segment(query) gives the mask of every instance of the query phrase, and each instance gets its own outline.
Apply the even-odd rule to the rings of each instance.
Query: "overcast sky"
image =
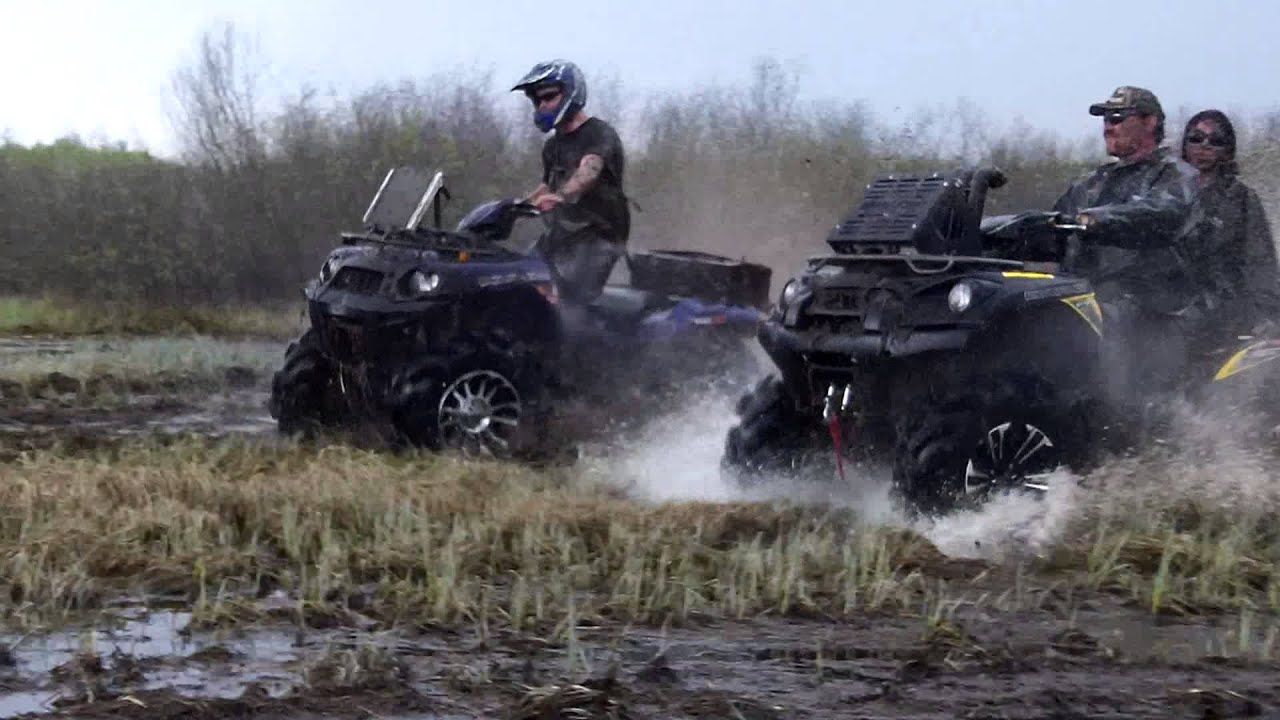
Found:
[[[866,102],[885,121],[923,106],[972,99],[1001,127],[1016,118],[1076,138],[1099,130],[1086,108],[1122,83],[1154,89],[1169,112],[1217,105],[1231,112],[1255,112],[1280,108],[1280,2],[1265,0],[1166,0],[880,1],[647,0],[522,3],[496,0],[0,0],[0,129],[19,142],[49,141],[73,131],[90,140],[121,140],[167,154],[174,144],[166,111],[171,73],[191,56],[200,32],[225,19],[256,40],[270,92],[288,93],[305,83],[346,93],[373,83],[457,68],[492,71],[496,85],[512,83],[538,60],[562,55],[578,62],[590,77],[615,77],[627,93],[692,88],[709,83],[745,83],[753,60],[766,55],[799,65],[804,96]]]

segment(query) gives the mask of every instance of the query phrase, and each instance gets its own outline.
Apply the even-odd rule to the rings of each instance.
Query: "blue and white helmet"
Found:
[[[548,132],[565,119],[572,116],[584,107],[587,99],[587,86],[583,74],[575,64],[566,60],[558,59],[537,63],[511,90],[522,90],[534,104],[534,121],[540,132]],[[564,94],[557,108],[540,113],[535,96],[537,91],[548,86],[559,86]]]

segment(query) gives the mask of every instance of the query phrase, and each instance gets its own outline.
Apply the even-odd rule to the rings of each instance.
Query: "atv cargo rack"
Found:
[[[905,252],[900,254],[888,255],[816,255],[808,257],[809,271],[815,271],[822,267],[832,265],[847,265],[871,263],[899,263],[907,265],[914,273],[921,275],[940,274],[967,266],[972,267],[995,267],[1015,269],[1023,268],[1028,264],[1023,261],[989,257],[958,255],[930,255]]]
[[[950,176],[935,173],[928,176],[890,175],[878,178],[867,186],[862,201],[832,231],[826,241],[838,254],[889,255],[913,251],[923,255],[957,255],[978,256],[982,251],[982,240],[975,227],[981,215],[987,189],[1002,186],[1005,181],[1003,174],[993,168]]]

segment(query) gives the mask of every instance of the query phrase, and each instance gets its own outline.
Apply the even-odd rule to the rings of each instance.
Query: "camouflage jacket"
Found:
[[[1068,242],[1065,267],[1092,280],[1101,301],[1124,295],[1145,308],[1161,312],[1175,312],[1198,300],[1201,292],[1188,264],[1184,245],[1194,223],[1192,214],[1197,171],[1183,161],[1172,156],[1167,148],[1159,148],[1155,153],[1135,162],[1111,161],[1075,181],[1054,206],[1054,210],[1073,215],[1086,212],[1094,220],[1088,231]]]
[[[1200,191],[1197,203],[1198,224],[1190,259],[1204,286],[1208,303],[1213,311],[1238,331],[1246,331],[1263,319],[1280,320],[1280,265],[1267,218],[1257,194],[1231,173],[1206,186]]]

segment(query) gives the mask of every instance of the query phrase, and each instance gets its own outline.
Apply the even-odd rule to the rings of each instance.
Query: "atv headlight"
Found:
[[[970,307],[973,301],[973,285],[965,281],[961,281],[952,287],[948,294],[948,305],[951,310],[956,313],[962,313]]]
[[[434,292],[440,286],[440,278],[438,274],[434,273],[425,273],[419,270],[415,270],[410,275],[408,279],[408,287],[411,292],[420,295],[428,294]]]
[[[336,271],[338,264],[337,258],[331,258],[325,262],[320,271],[320,282],[323,284],[328,282],[333,276]]]

